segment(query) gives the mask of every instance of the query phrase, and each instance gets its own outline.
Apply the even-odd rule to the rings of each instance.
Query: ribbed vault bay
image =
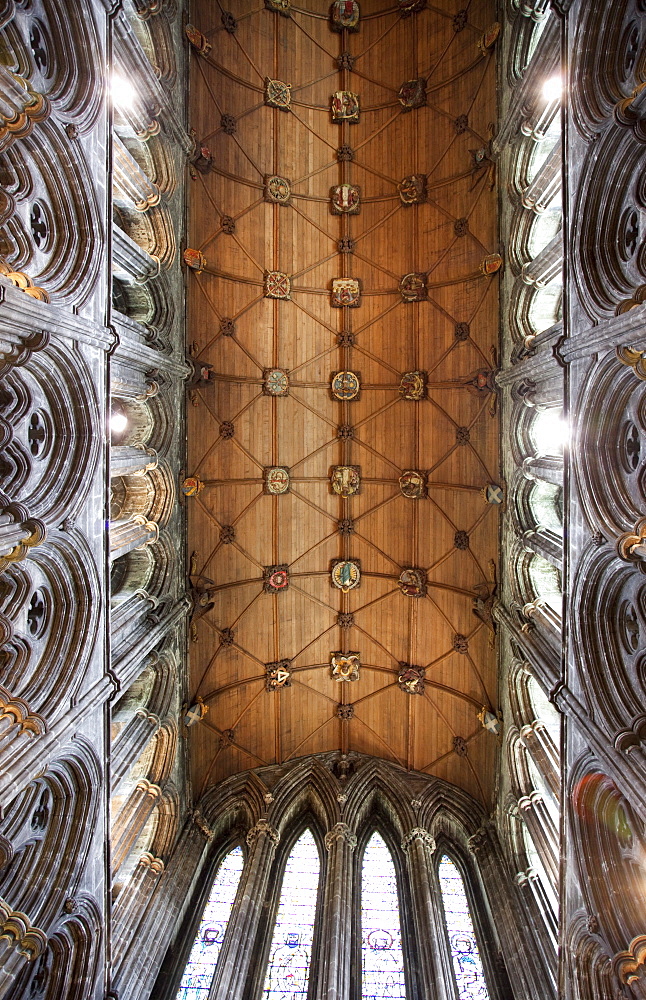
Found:
[[[233,21],[209,0],[196,3],[191,19],[212,45],[207,56],[191,50],[191,124],[212,154],[212,166],[200,163],[192,187],[189,245],[205,254],[206,268],[188,273],[189,335],[194,356],[211,365],[214,380],[194,391],[189,409],[189,468],[205,485],[189,503],[189,544],[197,576],[213,581],[208,611],[195,617],[191,658],[193,691],[208,702],[209,715],[190,731],[195,792],[235,771],[334,748],[374,754],[452,781],[487,804],[491,789],[496,741],[476,717],[482,706],[496,705],[495,657],[488,627],[473,612],[475,597],[492,593],[491,561],[497,554],[497,508],[481,494],[487,483],[497,483],[497,427],[489,372],[497,336],[497,277],[480,273],[481,261],[496,250],[496,197],[488,165],[476,169],[473,151],[485,146],[495,117],[495,66],[492,52],[477,45],[494,16],[493,3],[471,3],[468,16],[430,7],[408,16],[381,0],[363,1],[358,32],[333,32],[325,3],[314,13],[295,7],[288,18],[248,0],[230,0]],[[337,90],[359,94],[360,122],[332,122],[331,97]],[[331,568],[337,559],[360,564],[360,585],[344,593],[332,585]],[[339,682],[331,676],[331,653],[359,653],[359,679]],[[359,214],[334,214],[330,193],[339,184],[359,187]],[[360,490],[346,498],[334,492],[331,478],[335,466],[358,466]],[[333,307],[331,285],[338,278],[359,279],[359,306]],[[361,390],[352,400],[333,398],[331,380],[341,370],[356,374]],[[291,84],[291,106],[285,111],[265,104],[266,79]],[[412,174],[425,180],[424,203],[404,205],[397,185]],[[408,110],[397,97],[403,83],[426,81],[426,104]],[[266,297],[267,272],[282,272],[290,278],[290,300]],[[418,273],[428,285],[425,301],[405,301],[399,282]],[[405,372],[422,372],[426,398],[406,399],[400,383]],[[427,495],[416,499],[402,493],[401,476],[412,469],[421,472]],[[290,685],[267,691],[266,665],[286,660]],[[291,189],[288,205],[269,202],[266,177],[285,178]],[[409,694],[398,682],[403,663],[425,669],[417,693]],[[288,566],[288,586],[271,594],[264,578],[269,566]],[[416,569],[425,595],[408,597],[397,582],[405,569]],[[289,469],[289,492],[270,495],[267,468]],[[267,369],[288,372],[287,395],[270,395],[284,377]],[[345,190],[339,197],[351,202],[358,192]],[[352,379],[345,378],[341,391],[352,393]]]

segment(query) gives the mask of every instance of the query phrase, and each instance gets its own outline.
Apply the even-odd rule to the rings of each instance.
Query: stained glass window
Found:
[[[210,987],[242,871],[244,859],[241,847],[236,847],[224,859],[219,868],[186,966],[176,1000],[207,1000]]]
[[[394,864],[388,848],[379,833],[375,832],[366,846],[363,858],[361,884],[361,943],[362,965],[362,1000],[406,1000],[396,875]]]
[[[458,868],[448,856],[444,855],[441,859],[438,871],[447,928],[459,1000],[489,1000],[489,996],[476,940],[463,880]]]
[[[263,1000],[305,1000],[307,995],[308,977],[311,955],[318,889],[320,865],[318,849],[310,831],[306,830],[294,845],[286,864],[263,993]]]

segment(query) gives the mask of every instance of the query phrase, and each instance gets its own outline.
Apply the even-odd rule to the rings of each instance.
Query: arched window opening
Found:
[[[320,868],[320,858],[314,838],[310,830],[306,830],[297,841],[290,854],[285,868],[263,992],[263,1000],[289,1000],[307,997],[309,969],[311,960]]]
[[[562,410],[558,407],[552,407],[544,410],[538,411],[531,427],[531,436],[538,455],[561,455],[567,438],[567,425],[562,416]]]
[[[560,730],[561,725],[559,713],[551,703],[534,677],[530,676],[528,679],[528,689],[535,718],[542,721],[553,742],[555,747],[559,750],[561,737]]]
[[[463,879],[456,865],[447,855],[442,855],[438,869],[438,873],[444,910],[445,919],[459,1000],[489,1000],[489,995],[476,939]]]
[[[176,1000],[207,1000],[217,961],[236,894],[244,862],[242,849],[238,846],[225,857],[217,872],[180,985]]]
[[[537,479],[534,483],[529,498],[529,504],[537,525],[550,529],[555,535],[562,536],[563,532],[563,502],[562,487]]]
[[[362,1000],[379,1000],[384,997],[390,1000],[405,1000],[406,995],[396,873],[394,864],[389,850],[380,834],[375,832],[370,839],[364,851],[361,880],[361,928]]]
[[[522,830],[523,838],[527,859],[531,868],[535,871],[545,898],[551,910],[555,915],[558,911],[558,901],[552,881],[548,875],[540,853],[525,823],[523,823]]]
[[[529,566],[529,574],[533,591],[532,600],[542,599],[560,618],[562,610],[562,595],[560,574],[554,566],[538,554],[533,554]]]

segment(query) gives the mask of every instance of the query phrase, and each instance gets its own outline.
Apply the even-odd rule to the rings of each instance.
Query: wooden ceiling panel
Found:
[[[487,164],[476,171],[471,151],[486,144],[495,115],[495,63],[477,44],[494,16],[489,0],[470,5],[466,26],[452,10],[425,9],[408,18],[374,0],[363,0],[358,32],[333,32],[327,15],[297,7],[285,18],[248,0],[229,0],[236,30],[225,31],[218,6],[197,0],[192,19],[212,45],[208,55],[192,55],[191,124],[213,155],[209,170],[195,170],[188,243],[207,258],[203,271],[189,273],[189,340],[193,356],[212,366],[210,383],[192,389],[188,417],[189,469],[204,486],[188,503],[192,578],[196,599],[191,648],[193,691],[209,705],[208,716],[191,733],[195,794],[239,769],[333,749],[374,754],[453,780],[487,804],[491,793],[496,741],[476,719],[482,705],[496,707],[495,659],[483,604],[496,586],[491,564],[497,553],[497,508],[482,497],[486,483],[498,483],[498,444],[492,376],[497,338],[497,278],[480,272],[482,259],[496,252],[496,200]],[[337,90],[359,94],[360,118],[357,124],[332,122],[330,100]],[[361,585],[344,593],[333,586],[331,570],[337,560],[354,560],[361,569]],[[358,279],[362,288],[358,306],[335,307],[330,294],[335,279]],[[359,214],[336,213],[331,195],[341,183],[360,188]],[[426,192],[420,204],[403,205],[397,185],[412,174],[425,176]],[[340,651],[360,656],[357,679],[336,681],[330,659]],[[336,466],[358,467],[359,491],[342,497],[332,487]],[[360,390],[354,399],[334,399],[330,383],[340,370],[355,373]],[[424,79],[427,103],[407,110],[397,97],[402,83]],[[288,111],[265,103],[265,79],[292,85]],[[267,202],[266,177],[282,177],[291,185],[288,205]],[[289,490],[279,496],[267,493],[267,469],[278,466],[289,470]],[[267,297],[267,273],[281,271],[289,278],[288,299]],[[406,302],[406,274],[423,276],[426,297]],[[288,566],[287,587],[267,593],[270,567]],[[406,399],[403,374],[422,372],[419,399]],[[405,473],[420,472],[421,497],[408,497]],[[282,375],[268,376],[268,368],[287,373],[286,395],[269,394]],[[272,691],[270,672],[288,670],[288,683]]]

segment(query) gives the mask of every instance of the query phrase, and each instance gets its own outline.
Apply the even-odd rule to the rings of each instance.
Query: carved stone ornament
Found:
[[[291,15],[291,0],[264,0],[265,9],[276,12],[283,16],[290,17]]]
[[[484,729],[497,736],[501,734],[501,718],[490,709],[485,706],[483,706],[477,717]]]
[[[354,151],[348,144],[344,144],[337,149],[337,158],[339,162],[349,162],[353,161],[354,157]]]
[[[225,317],[220,321],[219,334],[222,336],[235,336],[235,322],[231,318]]]
[[[505,488],[504,484],[488,483],[482,488],[482,496],[486,503],[496,506],[502,506],[505,502]]]
[[[231,628],[222,628],[220,631],[220,642],[222,646],[227,647],[233,645],[234,640],[235,636],[235,630]]]
[[[331,382],[331,393],[334,399],[344,401],[348,401],[358,398],[360,391],[360,380],[357,373],[349,371],[341,371],[333,374]]]
[[[354,614],[347,612],[340,612],[337,616],[337,626],[344,628],[351,628],[354,624]]]
[[[467,532],[463,530],[459,530],[455,532],[454,539],[454,547],[459,550],[465,550],[469,548],[470,541],[469,536]]]
[[[415,370],[416,371],[405,372],[401,377],[399,390],[402,398],[404,399],[417,401],[426,398],[426,392],[427,374],[425,371]]]
[[[358,0],[334,0],[331,7],[330,16],[330,21],[332,30],[338,32],[345,30],[356,33],[359,29],[360,10]]]
[[[231,544],[235,540],[236,534],[235,529],[233,525],[223,525],[220,532],[220,542],[223,544]]]
[[[483,55],[488,51],[493,48],[500,34],[501,26],[499,22],[493,22],[486,30],[479,39],[478,46]]]
[[[265,369],[263,373],[263,393],[270,396],[283,397],[289,395],[289,373],[283,369]]]
[[[495,376],[496,372],[492,369],[482,368],[474,372],[466,379],[464,384],[466,389],[473,395],[485,397],[497,391],[495,380]]]
[[[467,218],[463,217],[456,220],[454,224],[454,233],[456,237],[463,237],[467,235],[469,231],[469,223]]]
[[[233,35],[237,32],[238,22],[232,13],[228,11],[222,11],[221,16],[221,22],[224,28],[228,33]]]
[[[283,660],[271,662],[265,665],[266,683],[266,690],[269,692],[274,692],[278,689],[291,686],[291,662],[288,658]]]
[[[466,757],[468,754],[468,747],[466,742],[463,738],[459,736],[455,736],[452,742],[452,746],[453,750],[457,756],[462,757]]]
[[[331,582],[333,586],[345,593],[360,586],[361,574],[360,563],[355,560],[336,560],[332,562],[331,577]]]
[[[234,424],[230,421],[223,421],[219,426],[219,432],[221,437],[226,440],[230,439],[234,436],[235,430]]]
[[[337,57],[337,65],[340,70],[352,71],[355,61],[355,59],[347,49]]]
[[[418,470],[407,470],[402,473],[399,479],[400,490],[405,497],[412,499],[421,499],[427,497],[427,483],[425,473]]]
[[[337,707],[336,712],[336,716],[340,719],[346,721],[351,720],[354,716],[354,706],[351,704],[346,704],[340,703]]]
[[[354,429],[352,425],[347,424],[343,424],[338,426],[337,431],[337,438],[345,441],[350,440],[354,438]]]
[[[291,192],[290,182],[285,178],[275,175],[265,175],[264,180],[264,197],[266,201],[282,205],[286,205],[290,204]]]
[[[348,824],[339,822],[331,830],[327,832],[324,838],[324,844],[327,851],[331,850],[335,842],[340,841],[344,841],[353,851],[357,845],[357,838],[348,825]]]
[[[197,496],[204,488],[204,483],[197,477],[194,476],[190,477],[186,477],[183,481],[181,487],[181,491],[184,496]]]
[[[230,114],[222,113],[220,120],[220,126],[225,134],[232,135],[236,133],[237,128],[236,117]]]
[[[480,271],[486,276],[493,274],[500,270],[503,265],[503,257],[499,254],[492,254],[485,257],[480,264]]]
[[[398,684],[401,690],[410,695],[424,695],[424,684],[425,668],[408,664],[400,660],[400,667],[398,675]]]
[[[269,593],[279,593],[289,587],[289,570],[287,564],[264,567],[263,584],[264,590]]]
[[[331,208],[332,214],[341,215],[341,214],[356,215],[360,213],[360,204],[361,190],[359,186],[347,184],[342,184],[331,188]]]
[[[291,282],[290,278],[286,273],[278,271],[266,271],[264,277],[264,295],[268,298],[287,300],[291,300]]]
[[[403,851],[407,852],[412,843],[418,841],[422,843],[428,848],[431,853],[435,851],[436,847],[436,841],[429,831],[421,827],[415,827],[408,832],[401,841],[401,847]]]
[[[417,273],[413,272],[406,275],[400,280],[399,289],[403,300],[407,302],[424,301],[427,297],[427,275],[424,273]]]
[[[218,743],[220,749],[224,749],[229,746],[233,745],[235,738],[235,730],[231,729],[226,729],[221,732]]]
[[[461,9],[453,16],[453,28],[456,33],[461,32],[466,26],[468,22],[468,13],[466,9]]]
[[[360,492],[361,479],[359,466],[334,466],[330,477],[331,487],[334,493],[343,497],[348,497],[356,494]]]
[[[454,128],[457,135],[464,134],[462,133],[466,132],[469,126],[468,121],[468,116],[465,114],[460,114],[454,121]]]
[[[455,633],[453,637],[452,644],[455,651],[463,655],[467,655],[469,646],[467,637],[461,633]]]
[[[265,493],[272,495],[281,495],[289,492],[290,488],[290,470],[286,467],[269,467],[264,469],[264,475]]]
[[[358,123],[360,119],[360,105],[358,95],[352,92],[346,91],[337,91],[332,95],[331,102],[331,111],[332,121],[339,123],[345,121],[352,123]]]
[[[340,253],[353,253],[355,249],[356,245],[355,241],[350,237],[345,236],[340,238],[337,242],[337,248]]]
[[[227,215],[223,215],[220,222],[222,231],[228,235],[232,235],[235,233],[236,227],[235,219],[232,217]]]
[[[426,583],[426,571],[412,568],[404,568],[401,573],[398,580],[398,584],[401,591],[405,596],[413,598],[420,598],[425,596],[427,588]]]
[[[617,347],[616,351],[618,360],[623,364],[632,369],[637,378],[642,381],[646,381],[646,352],[636,346],[625,345]]]
[[[469,339],[470,335],[470,327],[468,323],[464,322],[458,322],[455,327],[455,339],[460,342],[463,342]]]
[[[257,822],[247,833],[246,838],[247,846],[252,847],[260,836],[268,836],[276,846],[280,840],[280,833],[270,824],[268,820],[261,818]]]
[[[426,6],[426,0],[397,0],[397,6],[402,15],[408,15],[423,10]]]
[[[402,205],[412,205],[425,203],[427,199],[427,179],[425,174],[414,174],[406,177],[401,180],[398,185],[398,191]]]
[[[331,301],[331,305],[338,308],[345,307],[355,308],[360,305],[361,295],[361,285],[359,279],[349,278],[337,278],[332,280]]]
[[[187,248],[184,252],[183,257],[184,263],[190,268],[194,270],[199,274],[207,265],[207,261],[204,255],[199,250],[191,248]]]
[[[185,34],[192,47],[201,55],[205,56],[211,51],[211,45],[205,35],[199,31],[196,27],[191,24],[186,24],[185,29]]]
[[[205,717],[209,710],[208,706],[204,702],[201,697],[198,696],[195,702],[189,706],[184,715],[183,718],[184,725],[189,728],[201,721]]]
[[[456,429],[456,443],[463,446],[468,444],[470,441],[470,432],[468,427],[464,426],[458,426]]]
[[[264,99],[266,105],[286,112],[290,109],[291,101],[291,85],[279,80],[273,80],[266,77],[265,82]]]
[[[398,93],[398,100],[406,112],[426,105],[426,80],[423,78],[405,81],[400,87]]]
[[[332,678],[338,682],[353,682],[359,680],[360,662],[360,655],[359,651],[350,651],[348,652],[338,651],[331,653],[330,662],[330,670]]]

